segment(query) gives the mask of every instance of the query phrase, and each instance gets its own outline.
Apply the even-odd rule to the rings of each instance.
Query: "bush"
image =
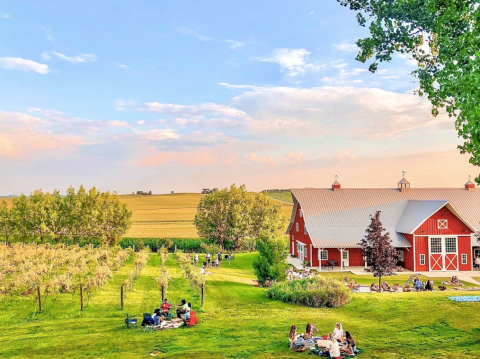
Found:
[[[175,244],[177,247],[177,249],[186,252],[203,252],[203,249],[201,248],[202,240],[200,239],[175,239],[153,238],[142,238],[144,245],[150,248],[152,252],[155,252],[163,246],[171,251],[175,250]],[[132,247],[135,244],[136,245],[137,238],[123,238],[119,243],[122,248]]]
[[[271,299],[318,308],[322,307],[333,308],[342,306],[348,303],[351,299],[351,292],[339,279],[326,278],[319,276],[315,276],[311,278],[298,280],[276,284],[267,290],[267,296]]]
[[[259,254],[253,262],[252,265],[259,284],[264,287],[269,286],[273,283],[284,281],[286,278],[286,274],[288,267],[287,261],[286,261],[288,254],[287,243],[284,238],[277,238],[266,237],[258,239],[257,246]]]

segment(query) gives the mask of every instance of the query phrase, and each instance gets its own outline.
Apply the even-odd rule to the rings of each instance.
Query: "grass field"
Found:
[[[293,204],[293,202],[292,195],[290,191],[283,191],[285,192],[273,193],[268,193],[269,196],[280,201],[291,203]]]
[[[62,294],[55,304],[51,298],[46,300],[43,313],[36,312],[34,297],[1,298],[0,303],[0,358],[148,358],[153,351],[160,358],[289,358],[309,357],[306,353],[294,353],[288,349],[288,334],[290,326],[295,323],[302,332],[307,322],[315,323],[323,334],[333,330],[335,322],[341,321],[345,329],[351,331],[361,348],[367,351],[360,357],[367,358],[479,358],[480,348],[478,323],[480,319],[479,303],[456,303],[447,299],[454,292],[412,293],[382,293],[354,294],[351,302],[344,307],[335,309],[314,309],[268,300],[263,289],[255,286],[251,263],[256,254],[238,254],[230,267],[225,263],[208,278],[205,307],[199,310],[199,297],[189,289],[176,264],[170,259],[167,264],[172,280],[167,294],[170,301],[177,303],[184,298],[191,302],[194,310],[198,310],[199,323],[196,327],[147,333],[140,329],[126,329],[123,322],[126,313],[138,315],[152,311],[159,303],[159,292],[154,285],[160,262],[159,257],[153,254],[140,274],[132,292],[128,292],[124,311],[119,311],[119,286],[133,265],[128,262],[103,289],[95,295],[84,312],[80,312],[78,295]]]
[[[129,208],[133,211],[132,222],[132,226],[125,236],[127,237],[146,238],[198,238],[197,232],[193,224],[193,222],[198,204],[203,195],[192,193],[186,193],[182,194],[175,194],[147,196],[135,195],[125,195],[119,196],[121,201],[127,204]],[[282,206],[282,210],[285,217],[290,218],[292,205],[281,201],[277,202]]]

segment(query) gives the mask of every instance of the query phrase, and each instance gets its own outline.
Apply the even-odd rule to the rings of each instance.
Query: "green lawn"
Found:
[[[293,203],[292,195],[290,191],[285,191],[281,192],[277,192],[279,193],[273,192],[268,192],[268,196],[269,196],[275,199],[286,202]]]
[[[295,323],[302,332],[307,322],[315,323],[322,333],[330,332],[337,321],[341,321],[345,329],[351,331],[361,348],[366,350],[362,358],[479,358],[480,348],[478,323],[480,319],[479,303],[456,303],[447,299],[448,295],[461,295],[461,292],[354,294],[351,302],[345,307],[334,309],[314,309],[268,300],[263,289],[255,286],[251,262],[256,254],[239,254],[230,267],[225,263],[207,278],[206,306],[198,312],[200,323],[196,327],[147,333],[140,329],[126,329],[123,322],[126,312],[140,316],[145,311],[151,312],[159,303],[159,292],[154,285],[160,262],[158,255],[152,254],[147,265],[143,268],[132,292],[128,292],[124,311],[119,311],[119,286],[133,266],[128,262],[101,291],[95,294],[83,313],[79,312],[79,295],[63,294],[55,304],[51,298],[46,299],[43,313],[35,312],[35,301],[33,297],[2,298],[0,302],[0,358],[51,358],[148,358],[152,352],[159,352],[158,358],[296,358],[309,356],[289,351],[287,338],[290,326]],[[175,263],[170,259],[167,263],[169,272],[173,278],[167,293],[168,299],[176,303],[184,298],[192,302],[194,311],[199,309],[199,298],[190,290]]]

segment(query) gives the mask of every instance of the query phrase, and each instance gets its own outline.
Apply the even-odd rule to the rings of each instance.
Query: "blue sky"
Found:
[[[113,1],[70,3],[59,1],[9,1],[0,5],[0,161],[5,176],[0,177],[1,194],[28,193],[37,188],[48,190],[83,184],[127,193],[141,189],[162,192],[200,191],[203,187],[221,187],[245,182],[250,189],[329,186],[336,173],[347,187],[392,187],[405,169],[413,186],[460,186],[477,170],[469,165],[467,156],[459,156],[453,122],[444,116],[431,118],[429,104],[412,94],[417,85],[408,74],[416,67],[407,57],[397,57],[374,75],[366,71],[369,65],[355,62],[355,41],[367,32],[356,25],[355,14],[332,0],[310,1],[277,1]]]

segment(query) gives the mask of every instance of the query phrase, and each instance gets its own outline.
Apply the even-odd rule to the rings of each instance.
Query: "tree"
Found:
[[[276,236],[284,229],[285,219],[282,214],[281,207],[265,194],[252,193],[247,191],[244,185],[237,187],[233,184],[231,187],[213,191],[206,195],[200,200],[194,222],[199,236],[219,245],[224,249],[226,240],[232,243],[234,247],[237,251],[247,239],[253,238],[256,239],[262,230],[267,230],[272,236]]]
[[[370,216],[371,222],[369,226],[366,230],[366,234],[359,244],[363,251],[366,262],[371,264],[372,270],[374,277],[379,277],[379,287],[381,291],[381,277],[387,275],[391,275],[393,272],[399,259],[398,251],[394,248],[388,232],[384,233],[385,229],[380,220],[381,211],[377,211],[374,216]]]
[[[268,286],[276,282],[285,280],[287,276],[288,265],[287,260],[288,255],[287,240],[281,237],[274,237],[267,231],[262,231],[257,241],[257,247],[259,254],[255,259],[252,265],[259,284],[262,286]]]
[[[31,234],[33,226],[32,222],[32,218],[31,207],[29,204],[28,198],[23,194],[18,197],[14,197],[12,201],[12,205],[11,214],[14,225],[13,230],[14,235],[22,241],[26,241]]]
[[[418,64],[418,68],[412,73],[419,81],[418,95],[427,97],[432,104],[432,115],[437,116],[443,109],[451,117],[455,117],[458,134],[464,141],[463,145],[457,146],[462,154],[467,153],[471,155],[470,163],[480,167],[480,112],[479,108],[480,90],[480,57],[477,52],[480,47],[480,9],[479,0],[336,0],[342,5],[356,11],[359,25],[364,27],[369,24],[370,37],[356,41],[360,51],[356,59],[363,63],[372,58],[374,59],[368,70],[375,73],[379,63],[391,61],[393,53],[411,54]],[[480,185],[480,175],[475,180]]]
[[[0,233],[4,238],[7,244],[8,244],[11,236],[12,236],[14,228],[14,224],[12,218],[11,210],[9,209],[5,200],[3,200],[0,206]]]

